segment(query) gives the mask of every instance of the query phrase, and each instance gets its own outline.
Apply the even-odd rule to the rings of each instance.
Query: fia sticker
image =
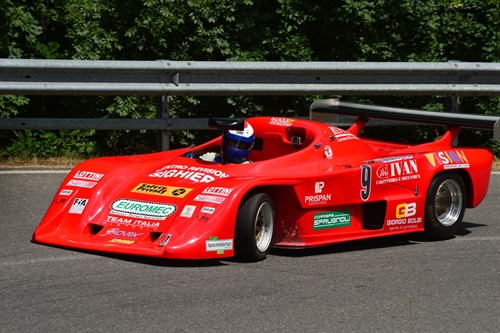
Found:
[[[83,211],[89,199],[75,198],[71,207],[69,211],[70,214],[82,214]]]

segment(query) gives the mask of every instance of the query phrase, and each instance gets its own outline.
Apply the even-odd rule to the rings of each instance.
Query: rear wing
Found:
[[[310,107],[310,119],[316,121],[334,123],[339,122],[339,115],[356,116],[362,118],[372,118],[412,122],[423,124],[441,125],[493,131],[493,138],[500,142],[500,116],[471,114],[453,113],[407,109],[401,108],[380,106],[340,101],[339,99],[325,99],[313,102]]]

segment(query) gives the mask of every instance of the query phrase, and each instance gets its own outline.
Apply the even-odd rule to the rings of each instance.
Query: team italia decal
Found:
[[[112,214],[132,217],[141,218],[145,218],[153,220],[164,220],[171,215],[177,210],[177,206],[172,204],[157,203],[153,202],[148,202],[136,200],[126,199],[118,199],[112,203],[110,213]]]
[[[425,155],[427,159],[432,166],[436,166],[439,162],[443,165],[445,169],[462,168],[469,168],[469,162],[465,154],[462,150],[452,150],[448,151],[443,151],[435,153],[429,153]]]
[[[192,188],[176,187],[172,186],[168,186],[153,184],[141,183],[130,192],[138,193],[155,195],[162,196],[174,197],[179,198],[184,198],[188,193],[192,191]]]

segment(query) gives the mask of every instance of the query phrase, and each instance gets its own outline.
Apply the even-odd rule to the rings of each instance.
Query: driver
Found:
[[[244,130],[242,131],[230,130],[227,134],[227,155],[227,162],[230,163],[242,164],[243,163],[250,163],[247,158],[251,151],[253,147],[255,138],[254,131],[252,127],[249,123],[245,121]],[[200,159],[207,161],[211,161],[221,163],[222,161],[222,154],[213,152],[209,152],[200,156]]]

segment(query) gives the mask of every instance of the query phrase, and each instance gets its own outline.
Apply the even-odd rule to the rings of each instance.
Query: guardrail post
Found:
[[[165,119],[168,123],[169,116],[170,96],[156,96],[156,119]],[[169,150],[170,134],[169,130],[156,131],[156,151],[164,151]]]

